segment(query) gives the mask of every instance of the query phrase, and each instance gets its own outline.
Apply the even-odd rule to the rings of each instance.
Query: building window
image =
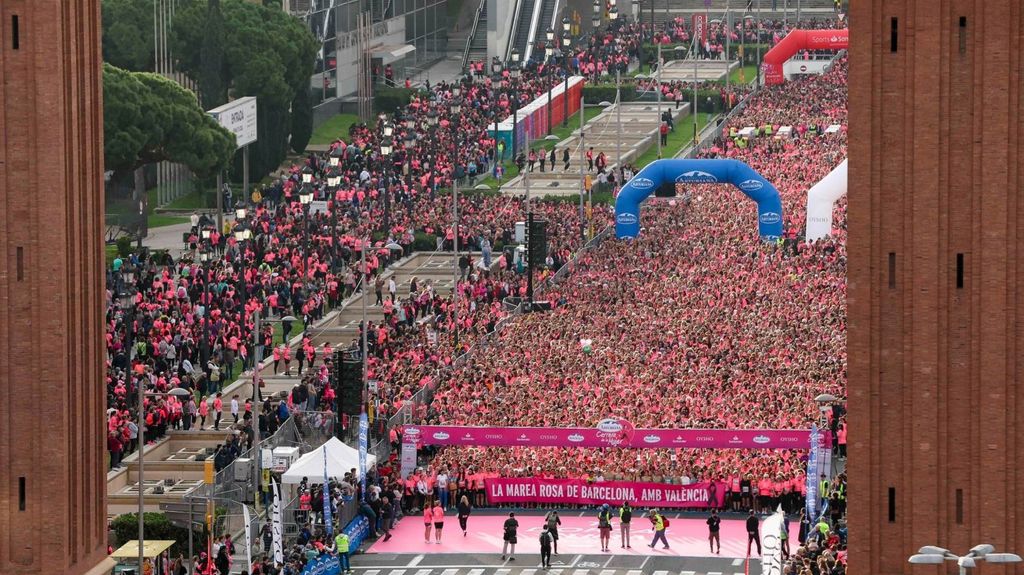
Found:
[[[897,52],[898,48],[898,17],[891,17],[890,44],[890,51],[893,53]]]
[[[967,19],[964,15],[959,18],[959,51],[960,55],[965,55],[967,50]]]
[[[956,253],[956,288],[961,290],[964,286],[964,253]]]
[[[24,252],[23,247],[20,246],[16,248],[16,273],[17,281],[23,281],[24,277]]]
[[[888,255],[888,287],[891,289],[895,289],[896,285],[896,256],[895,252],[890,252]]]
[[[956,489],[955,494],[956,519],[956,523],[962,525],[963,523],[963,489]]]
[[[19,511],[26,511],[26,478],[23,476],[18,478],[19,493],[18,497],[18,501]]]
[[[888,487],[888,521],[893,524],[896,520],[896,491],[894,487]]]
[[[11,18],[12,33],[11,31],[12,39],[12,46],[14,50],[18,50],[20,47],[20,40],[19,19],[19,15],[12,15]]]

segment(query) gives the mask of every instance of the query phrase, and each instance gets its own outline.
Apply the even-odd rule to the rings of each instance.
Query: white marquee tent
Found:
[[[299,484],[304,476],[310,484],[319,484],[323,483],[326,456],[327,475],[331,478],[341,479],[349,471],[354,468],[359,472],[359,451],[345,444],[334,436],[323,445],[303,455],[285,471],[282,477],[283,484]],[[376,462],[376,456],[367,453],[367,465],[372,467]]]

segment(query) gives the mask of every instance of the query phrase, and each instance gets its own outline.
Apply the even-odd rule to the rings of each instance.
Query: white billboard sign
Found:
[[[208,112],[220,125],[235,134],[237,149],[257,140],[257,98],[249,96],[238,99],[223,105]]]

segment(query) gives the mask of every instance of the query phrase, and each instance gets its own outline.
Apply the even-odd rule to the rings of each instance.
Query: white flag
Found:
[[[273,524],[272,522],[274,560],[276,564],[283,565],[283,527],[280,496],[280,487],[276,480],[273,484]]]
[[[780,504],[777,511],[764,520],[761,525],[762,567],[762,575],[782,575],[782,544],[781,535],[784,528],[784,516]]]
[[[245,536],[246,556],[248,568],[248,572],[252,574],[252,549],[251,538],[252,526],[248,505],[242,504],[245,528]]]

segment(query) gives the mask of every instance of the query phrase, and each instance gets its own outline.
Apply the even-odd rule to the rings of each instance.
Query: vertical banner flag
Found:
[[[249,509],[248,506],[243,504],[242,506],[243,510],[243,515],[245,527],[245,535],[246,557],[248,569],[248,573],[252,573],[252,545],[251,541],[252,535],[252,527]]]
[[[359,460],[360,482],[362,496],[362,500],[366,501],[366,485],[367,463],[368,439],[368,418],[366,413],[361,413],[359,420]]]
[[[761,526],[761,545],[763,553],[761,558],[762,568],[762,575],[782,575],[782,542],[781,535],[784,528],[784,515],[780,505],[774,513],[764,520]]]
[[[707,18],[706,14],[694,14],[692,17],[692,28],[694,32],[694,37],[699,39],[699,45],[702,49],[707,41]]]
[[[327,455],[326,446],[323,447],[324,465],[323,498],[324,519],[325,529],[328,536],[333,536],[333,521],[331,509],[331,502],[327,464]]]
[[[280,495],[280,485],[275,481],[273,484],[273,501],[272,540],[274,560],[277,564],[284,565],[283,546],[283,526]]]
[[[819,433],[816,425],[812,425],[809,442],[810,442],[806,477],[807,484],[806,487],[806,499],[805,503],[807,512],[806,515],[809,519],[815,517],[815,512],[819,498],[818,492],[819,484],[819,474],[817,462],[817,448],[819,441]]]
[[[417,445],[414,439],[404,435],[401,448],[401,477],[407,478],[409,474],[413,472],[416,466],[417,460]]]

